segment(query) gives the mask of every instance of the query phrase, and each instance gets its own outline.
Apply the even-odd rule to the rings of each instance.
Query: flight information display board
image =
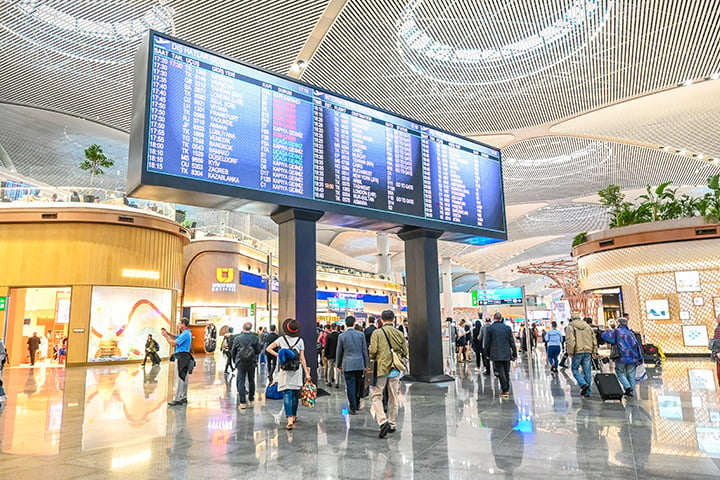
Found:
[[[500,154],[498,150],[305,84],[241,64],[152,31],[140,51],[136,69],[135,104],[131,137],[129,182],[134,194],[145,194],[160,200],[217,206],[217,198],[244,199],[239,208],[249,205],[257,211],[256,203],[315,209],[336,214],[333,218],[377,219],[385,230],[387,223],[431,228],[464,234],[465,241],[484,243],[506,239],[506,231]],[[201,196],[190,202],[167,193],[173,191],[201,192],[215,196],[206,203]],[[166,187],[155,191],[144,186]],[[372,220],[362,226],[373,228]]]

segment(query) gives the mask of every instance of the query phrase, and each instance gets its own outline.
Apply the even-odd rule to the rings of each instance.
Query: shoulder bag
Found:
[[[612,344],[610,353],[609,358],[612,360],[616,360],[620,358],[621,356],[618,344],[618,336],[617,331],[616,329],[615,338],[615,342]]]
[[[407,360],[399,354],[393,348],[388,336],[384,329],[381,329],[386,338],[391,352],[392,358],[392,367],[396,369],[401,372],[407,370]]]

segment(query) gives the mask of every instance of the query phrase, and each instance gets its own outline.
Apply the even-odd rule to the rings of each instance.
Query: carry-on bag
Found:
[[[612,400],[622,400],[624,393],[624,391],[617,377],[614,373],[604,373],[600,372],[595,375],[594,382],[603,401]]]

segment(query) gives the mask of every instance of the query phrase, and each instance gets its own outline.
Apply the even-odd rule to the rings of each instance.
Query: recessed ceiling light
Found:
[[[720,73],[712,73],[714,74],[710,75],[710,79],[715,80],[716,80],[720,79]]]

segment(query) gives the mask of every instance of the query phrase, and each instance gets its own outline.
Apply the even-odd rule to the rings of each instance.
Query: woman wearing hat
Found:
[[[292,430],[297,417],[297,411],[301,389],[303,385],[303,371],[308,378],[311,374],[306,362],[304,354],[304,343],[300,335],[300,324],[295,319],[289,318],[283,322],[282,330],[285,333],[266,348],[268,354],[278,357],[274,378],[278,381],[278,391],[283,391],[284,406],[287,419],[287,429]],[[296,351],[301,367],[294,370],[283,367],[293,363]]]

